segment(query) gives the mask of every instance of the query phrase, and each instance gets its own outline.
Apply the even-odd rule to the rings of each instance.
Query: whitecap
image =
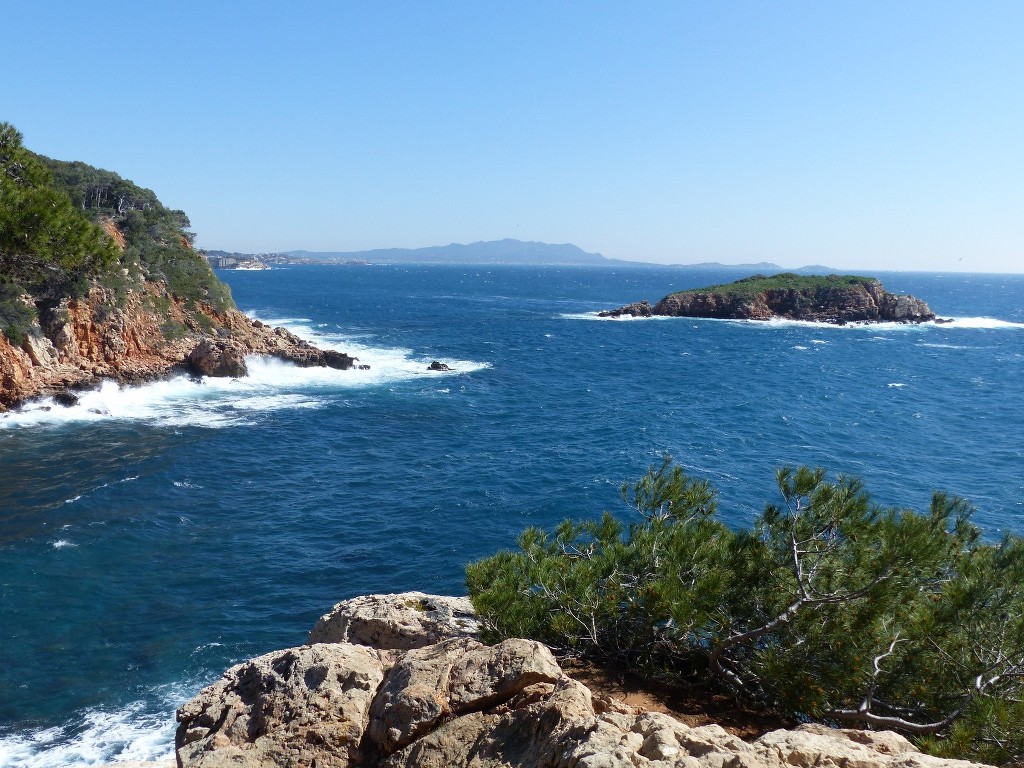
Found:
[[[944,328],[969,329],[1024,329],[1024,323],[1008,321],[987,317],[956,317],[947,322],[940,325]]]
[[[50,543],[54,549],[73,548],[79,547],[78,545],[66,539],[59,539]]]
[[[144,712],[142,702],[137,702],[119,711],[109,712],[98,710],[89,711],[72,723],[65,726],[18,732],[0,737],[0,768],[48,768],[89,766],[111,762],[173,760],[174,733],[173,704],[168,703],[167,713],[155,714]]]
[[[792,348],[796,350],[805,351],[809,349],[808,347],[800,345],[796,345],[792,347]]]
[[[251,355],[246,358],[249,376],[242,378],[196,378],[179,376],[139,386],[123,387],[112,381],[104,381],[99,389],[81,393],[76,405],[64,406],[49,398],[34,402],[9,413],[0,424],[8,428],[118,420],[144,421],[172,427],[224,428],[254,423],[252,417],[261,412],[292,409],[317,409],[330,400],[308,390],[349,390],[380,386],[424,375],[453,376],[490,368],[490,363],[444,357],[451,370],[443,372],[427,371],[433,357],[417,357],[408,349],[384,349],[333,342],[319,346],[335,346],[372,363],[369,370],[354,368],[345,371],[322,367],[303,368],[275,358]],[[136,478],[125,478],[122,483]]]
[[[576,320],[590,320],[620,322],[657,320],[678,320],[679,318],[661,316],[641,317],[624,314],[616,317],[610,316],[601,317],[597,311],[582,313],[562,313],[556,316],[561,319]]]
[[[829,342],[825,340],[813,339],[812,338],[811,343],[821,345],[829,344],[831,342]]]
[[[906,384],[904,383],[891,383],[887,384],[888,389],[889,388],[902,388],[906,386]]]

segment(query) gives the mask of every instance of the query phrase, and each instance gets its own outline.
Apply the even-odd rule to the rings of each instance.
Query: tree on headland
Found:
[[[691,478],[667,459],[623,491],[634,518],[625,524],[607,512],[600,520],[565,521],[551,533],[532,528],[520,535],[518,551],[505,551],[467,566],[467,583],[488,633],[494,638],[520,635],[544,641],[561,652],[621,666],[648,677],[728,692],[743,700],[797,719],[904,732],[933,752],[1005,763],[1024,756],[1024,541],[1010,535],[998,543],[984,542],[964,500],[937,493],[925,514],[874,505],[858,480],[842,477],[831,479],[821,469],[782,469],[777,475],[779,502],[768,505],[747,530],[733,530],[718,520],[715,492],[706,482]]]
[[[23,147],[21,134],[8,123],[0,123],[0,282],[36,292],[50,293],[57,297],[79,293],[84,289],[87,279],[110,269],[117,261],[118,251],[110,236],[75,207],[68,195],[53,186],[50,172],[38,158]]]
[[[194,237],[184,212],[164,207],[153,193],[113,173],[78,162],[59,161],[33,153],[23,146],[21,134],[9,123],[0,123],[0,331],[11,341],[19,345],[27,333],[39,332],[34,322],[68,299],[81,297],[98,284],[112,301],[123,303],[127,295],[147,282],[158,284],[152,295],[172,294],[192,309],[200,302],[219,312],[234,307],[228,288],[216,278],[205,259],[192,248]]]

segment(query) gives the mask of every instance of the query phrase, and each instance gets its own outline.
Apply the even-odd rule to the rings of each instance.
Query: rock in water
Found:
[[[189,354],[186,360],[186,364],[191,371],[199,375],[214,377],[243,377],[248,375],[245,359],[245,349],[235,341],[203,338]]]
[[[627,316],[636,317],[652,317],[652,308],[648,301],[644,300],[642,301],[633,303],[616,309],[599,312],[598,316],[603,318]]]

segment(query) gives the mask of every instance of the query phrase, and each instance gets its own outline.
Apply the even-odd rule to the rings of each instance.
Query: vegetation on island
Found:
[[[192,249],[193,236],[184,212],[165,208],[153,193],[113,173],[78,162],[64,162],[38,155],[23,147],[21,134],[9,123],[0,123],[0,331],[17,344],[41,312],[57,306],[63,299],[84,296],[94,280],[111,289],[120,300],[144,280],[165,282],[168,292],[190,303],[201,301],[221,310],[234,306],[228,288],[216,278],[206,261]]]
[[[927,513],[877,506],[856,479],[828,476],[821,469],[783,469],[778,472],[779,503],[768,504],[748,529],[734,530],[718,519],[716,492],[707,482],[690,477],[667,459],[621,493],[633,516],[626,524],[608,512],[596,520],[566,521],[550,532],[531,527],[520,535],[518,551],[503,551],[467,566],[467,584],[489,640],[518,636],[541,640],[561,653],[621,667],[649,678],[731,694],[740,700],[799,720],[903,732],[932,753],[1002,763],[1024,760],[1024,540],[1009,535],[995,544],[982,539],[967,502],[937,492]]]
[[[847,288],[858,285],[865,286],[878,282],[876,278],[863,276],[830,274],[826,275],[802,275],[790,272],[768,276],[758,274],[742,278],[730,283],[679,291],[675,295],[706,293],[713,293],[739,297],[754,296],[772,290],[791,290],[812,292],[825,288]]]

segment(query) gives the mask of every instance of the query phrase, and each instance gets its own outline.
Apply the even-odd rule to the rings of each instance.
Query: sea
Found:
[[[809,465],[860,478],[877,504],[924,511],[937,489],[965,497],[976,507],[975,520],[990,539],[1024,532],[1024,275],[879,273],[888,290],[922,297],[950,323],[850,325],[686,319],[599,319],[596,311],[743,276],[738,270],[627,266],[595,267],[312,265],[222,273],[242,311],[321,345],[356,355],[367,370],[300,369],[275,360],[249,358],[249,378],[197,380],[182,376],[127,389],[108,382],[67,408],[46,399],[0,417],[0,766],[76,766],[172,756],[175,709],[241,659],[303,643],[318,617],[340,600],[367,593],[413,590],[464,595],[464,565],[514,544],[522,529],[611,512],[630,519],[619,489],[668,456],[718,489],[720,514],[729,525],[746,526],[765,505],[779,500],[774,474],[783,466]],[[452,370],[427,370],[436,359]]]

